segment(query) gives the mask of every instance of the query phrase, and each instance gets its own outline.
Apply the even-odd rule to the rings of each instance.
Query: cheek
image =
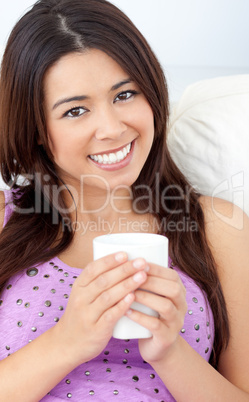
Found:
[[[149,104],[147,104],[142,108],[141,112],[140,117],[141,115],[140,123],[143,128],[143,132],[145,132],[148,137],[151,141],[153,141],[154,135],[154,117],[153,112]]]
[[[51,152],[55,155],[63,154],[66,152],[68,152],[73,149],[74,143],[72,136],[72,133],[69,133],[67,129],[61,125],[55,126],[57,125],[53,125],[53,127],[50,126],[49,125],[47,129],[48,133],[48,141]]]
[[[131,120],[133,120],[133,126],[139,133],[140,131],[140,135],[146,135],[153,138],[154,134],[154,117],[153,112],[148,102],[143,101],[139,106],[134,112],[131,117]]]

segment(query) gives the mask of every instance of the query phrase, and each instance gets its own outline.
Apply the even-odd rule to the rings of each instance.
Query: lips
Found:
[[[117,170],[122,169],[129,165],[133,157],[135,146],[136,140],[135,138],[132,142],[122,147],[116,149],[114,153],[114,149],[110,152],[89,155],[88,157],[91,163],[92,163],[97,167],[102,170],[110,172],[113,172]],[[116,158],[116,162],[114,162],[114,157],[111,155],[114,154]]]
[[[130,152],[132,143],[130,143],[127,145],[115,152],[105,153],[89,155],[89,158],[98,163],[99,164],[107,165],[115,164],[124,160]]]

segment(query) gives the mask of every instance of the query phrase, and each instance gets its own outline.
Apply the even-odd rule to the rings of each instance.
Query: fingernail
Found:
[[[150,268],[148,265],[147,265],[144,270],[145,272],[149,272]]]
[[[144,274],[141,272],[136,273],[133,277],[133,279],[135,282],[139,282],[138,283],[143,281],[144,278]]]
[[[130,303],[131,302],[133,297],[131,296],[133,295],[129,294],[124,298],[124,300],[126,303]]]
[[[124,262],[127,258],[127,254],[124,252],[117,252],[119,253],[115,254],[115,258],[117,262]]]
[[[144,259],[140,258],[138,258],[134,260],[133,263],[133,267],[136,268],[141,268],[145,263]]]

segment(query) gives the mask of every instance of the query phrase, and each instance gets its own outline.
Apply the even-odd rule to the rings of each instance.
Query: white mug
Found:
[[[168,239],[164,236],[156,234],[140,233],[120,233],[116,234],[110,234],[96,237],[93,241],[93,250],[94,260],[116,252],[123,251],[127,253],[129,261],[142,256],[148,263],[151,262],[164,267],[168,267]],[[152,336],[150,331],[126,316],[123,316],[115,325],[113,333],[113,337],[119,339],[131,339],[148,338]],[[137,302],[133,302],[131,308],[152,316],[158,317],[158,313],[154,310]]]

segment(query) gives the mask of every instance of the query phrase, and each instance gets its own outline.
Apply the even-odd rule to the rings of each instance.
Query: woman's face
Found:
[[[111,57],[99,50],[94,49],[81,53],[71,53],[61,58],[46,74],[44,84],[45,107],[46,121],[50,147],[60,176],[68,184],[77,186],[83,181],[87,188],[104,189],[108,186],[113,189],[117,186],[131,186],[138,177],[150,151],[154,136],[154,119],[152,110],[148,102],[136,84],[128,75]]]

